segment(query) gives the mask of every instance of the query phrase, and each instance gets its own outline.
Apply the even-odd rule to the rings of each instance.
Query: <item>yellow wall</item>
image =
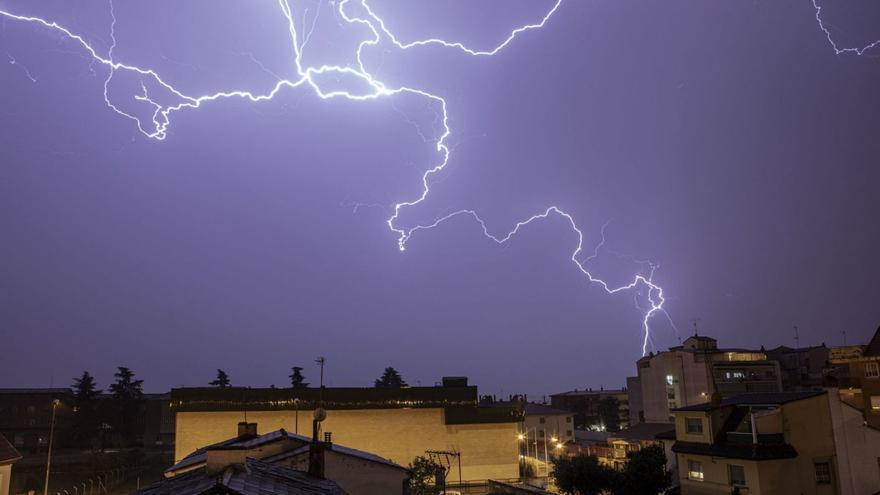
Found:
[[[323,432],[332,432],[333,443],[377,454],[407,467],[416,456],[425,455],[425,450],[454,450],[461,452],[462,480],[481,480],[493,478],[518,478],[518,456],[517,423],[476,424],[472,425],[444,425],[443,409],[424,409],[329,410],[322,427]],[[196,449],[237,436],[237,423],[244,420],[244,412],[178,412],[177,416],[175,461],[178,461]],[[295,411],[256,411],[247,413],[247,422],[256,422],[260,434],[283,428],[290,432],[295,432]],[[310,435],[312,411],[299,411],[299,434]],[[450,479],[458,480],[457,464],[450,473]]]
[[[701,412],[680,412],[675,414],[675,420],[676,438],[678,441],[704,443],[709,444],[713,442],[712,427],[709,415]],[[687,419],[700,419],[702,422],[703,430],[702,434],[687,434]]]
[[[337,453],[332,450],[325,451],[325,477],[334,481],[346,492],[353,495],[399,495],[403,494],[404,481],[409,477],[405,471],[393,467]],[[308,471],[309,455],[306,453],[284,463],[288,467],[301,471]]]
[[[759,467],[757,462],[736,459],[714,458],[710,456],[703,456],[687,454],[677,454],[679,466],[679,473],[683,495],[701,495],[720,494],[729,495],[732,489],[729,483],[728,465],[736,465],[744,467],[747,485],[749,489],[749,495],[759,495],[763,493],[769,495],[781,494],[786,492],[763,491],[760,482]],[[704,481],[696,481],[688,479],[688,460],[695,460],[703,463]]]

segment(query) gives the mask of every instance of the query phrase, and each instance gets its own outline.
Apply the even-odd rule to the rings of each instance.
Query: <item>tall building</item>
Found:
[[[780,363],[783,390],[792,391],[820,388],[823,386],[824,374],[828,366],[829,356],[829,348],[823,345],[798,348],[792,348],[785,346],[780,346],[766,351],[767,358]]]
[[[630,394],[639,394],[629,402],[641,405],[641,410],[630,410],[630,422],[669,422],[673,419],[672,410],[683,407],[707,402],[714,396],[722,398],[738,394],[762,392],[777,392],[782,390],[780,363],[769,359],[765,352],[746,349],[718,348],[716,339],[695,335],[685,340],[681,346],[672,347],[667,351],[647,355],[637,361],[637,377],[628,378]]]
[[[616,411],[617,426],[610,429],[615,430],[626,428],[630,425],[630,401],[627,389],[600,389],[596,390],[590,389],[570,391],[551,395],[551,404],[553,408],[574,412],[575,428],[581,430],[604,430],[608,427],[605,420],[600,412],[604,404],[616,404]]]
[[[295,434],[311,432],[313,410],[320,404],[329,412],[322,425],[323,431],[332,432],[334,441],[352,448],[371,452],[404,466],[408,465],[418,456],[426,456],[428,451],[443,453],[444,459],[453,458],[448,479],[466,481],[519,478],[519,424],[522,420],[522,410],[511,407],[478,407],[477,387],[460,380],[444,380],[444,386],[391,389],[383,388],[290,388],[255,389],[234,387],[228,388],[187,388],[171,390],[171,406],[176,414],[175,462],[203,446],[217,443],[236,435],[238,422],[244,421],[257,423],[266,431],[284,429]]]
[[[55,446],[64,446],[68,443],[70,430],[73,420],[73,394],[69,388],[0,388],[0,434],[4,435],[19,452],[35,452],[47,449],[54,400],[58,400],[56,411]]]

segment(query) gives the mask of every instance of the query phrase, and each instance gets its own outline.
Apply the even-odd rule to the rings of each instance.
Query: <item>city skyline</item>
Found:
[[[694,1],[630,6],[568,2],[518,2],[504,12],[456,3],[420,10],[378,1],[370,3],[389,29],[376,49],[362,48],[371,79],[342,71],[326,81],[319,72],[302,80],[303,67],[358,67],[355,46],[371,36],[334,4],[278,4],[205,10],[192,3],[172,16],[161,5],[91,4],[84,9],[4,1],[1,40],[9,61],[0,70],[4,159],[0,165],[0,229],[4,230],[0,323],[8,344],[0,386],[65,386],[84,369],[106,384],[116,365],[134,368],[150,392],[208,383],[220,367],[239,385],[283,386],[289,369],[328,356],[328,386],[369,386],[387,365],[396,367],[410,384],[430,385],[444,375],[468,375],[483,391],[540,394],[587,387],[621,388],[642,351],[664,350],[692,333],[692,322],[725,347],[795,346],[809,346],[865,343],[878,326],[876,268],[870,259],[880,238],[874,196],[880,181],[875,82],[880,70],[870,56],[870,17],[809,2],[707,6]],[[239,88],[273,97],[259,102],[232,96],[191,103],[180,94],[212,94]],[[387,38],[392,31],[402,40],[437,38],[459,42],[402,49]],[[651,340],[645,341],[642,323],[652,304]],[[185,105],[168,120],[154,110]],[[333,98],[326,91],[378,97]],[[642,278],[634,290],[605,292],[628,284]],[[100,60],[122,63],[111,73]],[[293,50],[289,25],[299,29]],[[430,178],[430,196],[419,189]]]

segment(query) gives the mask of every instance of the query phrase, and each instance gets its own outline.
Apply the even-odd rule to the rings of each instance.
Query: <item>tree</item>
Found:
[[[295,365],[292,369],[292,373],[289,377],[291,381],[291,386],[296,389],[299,388],[307,388],[310,384],[304,381],[304,377],[302,373],[303,368]]]
[[[407,386],[406,382],[402,378],[398,371],[397,371],[392,367],[386,367],[383,374],[379,379],[375,379],[375,388],[401,388]]]
[[[605,430],[611,432],[616,432],[620,431],[620,422],[619,417],[620,411],[619,407],[620,405],[618,400],[612,396],[607,396],[599,401],[598,408],[598,412],[600,419],[605,426]]]
[[[135,380],[133,371],[126,367],[118,367],[114,376],[117,380],[108,388],[112,394],[115,415],[114,428],[124,442],[131,444],[135,439],[135,432],[139,410],[143,400],[142,384],[144,380]]]
[[[615,484],[616,472],[610,468],[600,465],[596,457],[584,454],[580,454],[572,457],[563,456],[552,459],[553,469],[551,474],[554,478],[556,486],[566,495],[598,495],[611,489]]]
[[[98,414],[97,401],[101,391],[97,389],[95,381],[88,371],[84,371],[80,378],[75,378],[73,383],[74,397],[75,417],[74,440],[81,446],[88,445],[92,439],[96,438],[100,422],[100,418]]]
[[[430,459],[422,456],[417,456],[409,466],[411,473],[409,491],[409,495],[436,495],[441,493],[442,486],[438,486],[437,480],[439,472],[445,473],[443,467]]]
[[[216,379],[209,383],[209,385],[221,388],[226,388],[230,387],[230,381],[228,376],[226,372],[221,369],[217,369],[217,375]]]
[[[629,459],[620,477],[618,484],[613,492],[616,495],[656,495],[664,491],[672,485],[671,473],[666,470],[667,459],[663,447],[657,445],[653,445],[629,454]]]

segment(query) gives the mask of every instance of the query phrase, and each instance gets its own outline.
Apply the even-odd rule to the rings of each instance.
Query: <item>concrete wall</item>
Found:
[[[676,407],[681,407],[708,402],[711,397],[712,390],[709,363],[704,361],[705,356],[689,352],[675,351],[668,351],[656,355],[652,358],[644,358],[651,365],[645,368],[641,359],[638,367],[639,379],[642,391],[642,405],[646,422],[670,422],[669,404],[670,400],[667,396],[667,375],[673,375]]]
[[[9,495],[9,491],[11,476],[11,465],[0,465],[0,495]]]
[[[784,421],[783,426],[785,438],[798,452],[798,456],[793,461],[797,475],[787,484],[801,487],[798,493],[809,495],[828,495],[840,493],[838,486],[838,465],[835,455],[835,447],[828,393],[811,398],[782,405]],[[832,485],[817,485],[815,479],[814,462],[830,461],[832,470]]]
[[[404,481],[409,477],[405,471],[393,467],[337,453],[330,449],[325,451],[325,477],[334,481],[349,494],[356,495],[402,495],[404,491]],[[300,471],[308,471],[309,457],[307,453],[292,460],[284,465]]]
[[[864,418],[861,411],[841,401],[837,389],[828,389],[831,415],[834,428],[835,445],[839,471],[841,494],[870,495],[876,493],[880,487],[880,468],[877,463],[880,458],[880,431],[864,425]]]
[[[744,460],[719,458],[687,454],[678,454],[679,472],[679,478],[682,489],[682,495],[730,495],[732,488],[729,483],[729,465],[743,466],[749,495],[783,495],[789,493],[795,494],[800,492],[794,491],[769,491],[761,485],[761,476],[758,463]],[[704,475],[704,481],[689,480],[688,475],[688,460],[694,460],[702,462]],[[784,470],[784,461],[763,461],[773,465],[765,469]]]
[[[417,455],[425,455],[425,450],[454,450],[461,452],[462,476],[464,480],[506,479],[518,477],[518,456],[517,423],[450,425],[444,423],[444,410],[438,409],[425,409],[330,410],[322,426],[324,432],[332,432],[334,443],[377,454],[407,467]],[[177,416],[175,462],[201,447],[237,436],[237,423],[244,420],[244,412],[179,412]],[[247,421],[257,423],[259,432],[264,433],[283,428],[290,432],[296,432],[295,411],[253,411],[247,413]],[[311,435],[312,411],[299,411],[298,432],[304,435]],[[458,480],[458,467],[454,465],[449,478]]]

